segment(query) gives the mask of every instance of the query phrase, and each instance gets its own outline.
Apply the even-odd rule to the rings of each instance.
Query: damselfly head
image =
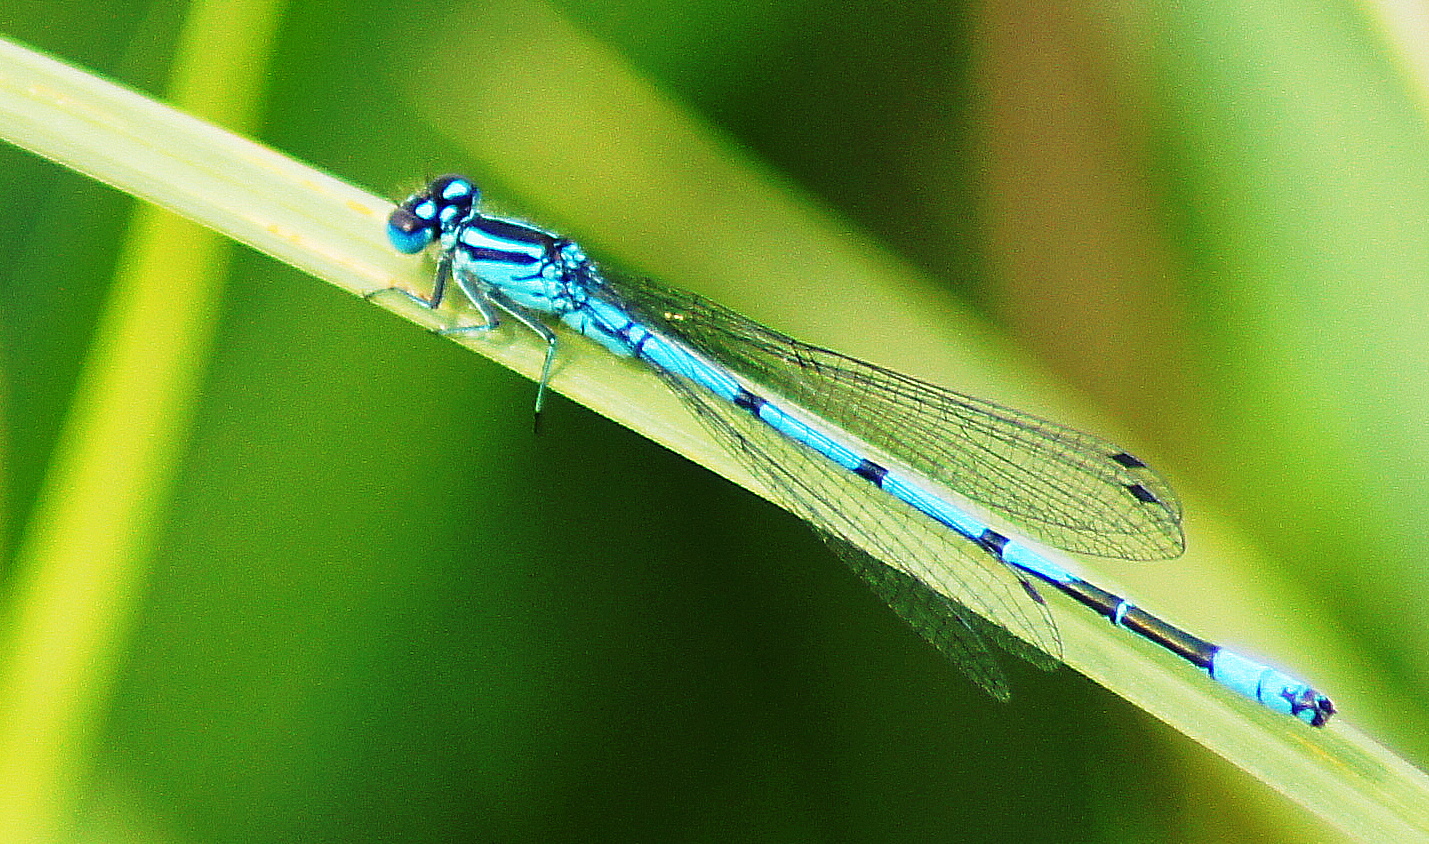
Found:
[[[435,240],[444,228],[468,216],[480,197],[480,193],[474,184],[464,177],[456,175],[446,175],[436,178],[423,190],[409,197],[396,207],[389,217],[387,229],[390,242],[397,250],[409,254],[419,252]]]

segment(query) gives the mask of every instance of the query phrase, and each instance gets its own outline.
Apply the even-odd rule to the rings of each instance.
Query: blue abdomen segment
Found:
[[[631,339],[630,334],[631,330],[639,327],[623,309],[602,300],[590,300],[580,307],[562,315],[561,319],[574,330],[606,347],[611,352],[621,357],[632,357],[635,353],[635,345],[641,338]]]
[[[980,520],[974,518],[927,491],[907,482],[899,473],[887,471],[879,482],[879,487],[889,494],[956,531],[974,542],[988,526]]]
[[[1312,726],[1323,726],[1335,711],[1331,701],[1308,685],[1279,671],[1249,659],[1225,648],[1219,648],[1212,658],[1209,670],[1212,677],[1224,685],[1278,712],[1290,715]]]
[[[772,402],[760,401],[755,411],[757,418],[789,439],[803,444],[848,471],[855,471],[863,462],[863,458],[852,449],[845,446],[826,434],[794,417]]]
[[[635,357],[662,371],[687,379],[727,402],[734,403],[738,395],[744,392],[740,382],[724,368],[701,356],[679,343],[636,322],[625,310],[614,304],[592,297],[579,308],[562,316],[563,321],[580,333],[600,343],[621,357]]]

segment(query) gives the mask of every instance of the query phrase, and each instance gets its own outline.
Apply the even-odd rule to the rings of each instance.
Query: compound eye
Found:
[[[413,254],[421,251],[433,241],[435,233],[433,224],[430,220],[424,219],[403,205],[396,208],[389,217],[387,231],[390,242],[398,251],[407,254]]]
[[[473,205],[479,201],[479,191],[470,180],[460,175],[448,174],[433,180],[427,190],[427,194],[440,203],[467,206]]]

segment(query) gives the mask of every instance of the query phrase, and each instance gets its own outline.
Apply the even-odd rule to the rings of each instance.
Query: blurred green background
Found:
[[[98,713],[64,840],[158,842],[347,841],[1270,841],[1334,838],[1256,783],[1070,670],[1047,674],[1007,659],[1015,699],[995,705],[911,633],[793,518],[596,415],[556,398],[533,439],[530,382],[264,257],[236,248],[193,428],[109,690],[96,690]],[[922,272],[916,295],[970,308],[1119,423],[1168,475],[1264,552],[1240,578],[1289,595],[1253,623],[1292,639],[1303,621],[1316,640],[1274,654],[1330,691],[1351,719],[1417,762],[1429,759],[1425,721],[1429,495],[1429,325],[1429,152],[1414,61],[1364,7],[1343,3],[986,4],[797,2],[290,2],[277,25],[256,138],[394,199],[436,172],[468,171],[502,204],[582,238],[581,211],[560,205],[562,176],[524,150],[462,145],[429,104],[446,97],[463,113],[498,79],[521,91],[520,51],[487,52],[482,38],[537,39],[552,18],[607,46],[661,95],[700,116],[719,143]],[[5,560],[24,534],[126,237],[131,199],[8,146],[0,152],[0,333]],[[0,12],[0,33],[162,98],[186,8],[170,2],[10,0]],[[742,309],[785,298],[751,277],[747,289],[711,291]],[[660,187],[609,182],[583,190],[591,207],[618,207],[629,192]],[[1176,585],[1176,563],[1132,574]],[[532,96],[531,112],[564,107]]]

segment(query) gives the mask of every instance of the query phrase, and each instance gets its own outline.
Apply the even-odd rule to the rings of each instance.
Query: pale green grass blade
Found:
[[[7,44],[0,51],[0,132],[29,148],[185,214],[353,292],[373,291],[397,283],[422,287],[428,272],[418,262],[390,254],[381,237],[387,203],[274,153]],[[1429,833],[1429,780],[1354,729],[1343,720],[1317,732],[1241,701],[1179,663],[1079,612],[1057,606],[1068,663],[1240,766],[1341,829],[1369,840],[1422,839]],[[964,358],[934,357],[918,369],[974,391],[1004,396],[1045,394],[1046,388],[1005,363],[1004,351],[970,320],[943,312],[933,319],[880,283],[906,273],[904,268],[841,230],[832,218],[815,216],[712,142],[672,105],[649,88],[637,85],[606,56],[564,29],[543,28],[544,42],[556,55],[525,63],[555,88],[572,80],[559,75],[562,57],[580,64],[630,109],[637,124],[627,134],[603,138],[598,155],[634,167],[651,163],[648,147],[621,148],[620,137],[640,137],[674,145],[703,169],[691,168],[687,190],[714,183],[730,216],[692,239],[683,224],[655,221],[689,243],[710,236],[710,262],[729,261],[718,250],[740,238],[754,253],[804,262],[802,277],[836,271],[869,297],[859,305],[878,308],[890,321],[941,349],[956,331]],[[750,486],[747,478],[650,377],[583,344],[570,342],[553,387],[732,479]],[[530,376],[539,366],[540,350],[522,337],[504,342],[468,341],[475,349]],[[548,104],[547,112],[579,123],[578,94]],[[1214,553],[1232,547],[1213,524],[1194,529]],[[385,303],[428,326],[442,319],[392,299]],[[581,173],[574,169],[570,183],[547,184],[546,197],[569,189],[579,196]],[[624,214],[654,213],[646,197],[633,196]],[[760,313],[783,327],[798,324],[792,306],[787,315]],[[501,91],[491,88],[482,108],[500,106]],[[651,266],[636,246],[630,262]],[[1206,512],[1193,495],[1186,495],[1193,512]]]

